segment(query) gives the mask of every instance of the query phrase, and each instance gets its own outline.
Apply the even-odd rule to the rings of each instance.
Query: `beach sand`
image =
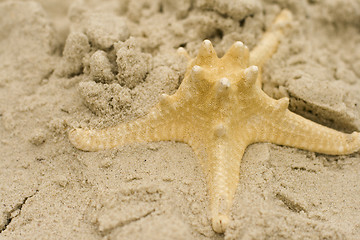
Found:
[[[72,147],[66,133],[74,127],[102,128],[143,116],[156,103],[162,93],[171,94],[176,91],[185,73],[186,59],[176,54],[177,47],[184,47],[194,58],[203,39],[210,39],[220,57],[236,41],[241,40],[251,49],[255,46],[276,15],[285,7],[293,13],[294,20],[276,52],[263,68],[263,89],[270,96],[276,99],[286,96],[290,98],[290,110],[311,120],[343,132],[360,131],[360,2],[356,0],[310,0],[306,1],[284,0],[144,0],[72,1],[40,0],[36,1],[0,1],[0,239],[268,239],[360,239],[360,153],[343,156],[330,156],[267,143],[253,144],[247,148],[241,164],[241,175],[232,210],[230,225],[224,234],[217,234],[212,230],[209,218],[209,202],[204,175],[199,162],[188,145],[176,142],[158,142],[125,146],[111,150],[96,152],[84,152]]]

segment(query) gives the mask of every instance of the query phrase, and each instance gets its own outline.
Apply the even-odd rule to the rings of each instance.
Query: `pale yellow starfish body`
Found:
[[[284,9],[276,19],[273,26],[264,36],[256,48],[250,54],[247,47],[240,42],[236,42],[222,58],[218,58],[209,40],[204,41],[196,58],[190,61],[184,78],[177,92],[171,96],[163,95],[159,103],[151,110],[149,114],[135,121],[120,124],[116,126],[99,130],[86,130],[80,129],[70,130],[69,139],[74,146],[85,151],[96,151],[136,142],[164,141],[169,140],[184,142],[191,146],[203,167],[207,182],[210,199],[211,216],[213,229],[217,232],[224,232],[228,224],[231,207],[239,179],[240,163],[245,150],[248,145],[258,142],[267,142],[294,147],[311,151],[328,154],[348,154],[360,150],[360,133],[347,134],[322,126],[293,113],[288,110],[289,98],[275,100],[266,95],[261,88],[261,80],[256,65],[260,67],[275,51],[283,33],[282,26],[288,23],[291,18],[291,13]],[[182,53],[187,54],[183,49]]]

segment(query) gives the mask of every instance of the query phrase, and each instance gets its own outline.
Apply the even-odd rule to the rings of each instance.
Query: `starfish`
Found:
[[[358,151],[360,147],[360,133],[356,132],[349,134],[343,133],[318,124],[304,118],[288,110],[289,99],[285,97],[278,100],[269,97],[261,88],[261,68],[265,62],[276,50],[283,33],[284,28],[291,20],[292,16],[289,11],[283,10],[275,20],[272,27],[264,35],[257,46],[250,52],[242,42],[235,42],[223,57],[218,58],[211,43],[208,39],[203,42],[196,58],[191,59],[184,49],[179,49],[180,53],[186,55],[189,59],[188,67],[183,80],[177,91],[172,95],[163,94],[159,102],[147,115],[134,121],[122,123],[116,126],[98,130],[72,129],[69,133],[69,139],[76,148],[86,151],[97,151],[137,142],[164,141],[168,140],[184,142],[190,145],[200,161],[206,178],[210,201],[210,211],[213,230],[222,234],[226,229],[230,220],[230,212],[237,185],[239,181],[241,159],[248,145],[258,142],[268,142],[331,155],[346,154]]]

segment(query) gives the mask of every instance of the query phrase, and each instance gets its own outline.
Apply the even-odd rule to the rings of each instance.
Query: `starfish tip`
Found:
[[[219,216],[213,217],[212,222],[212,226],[214,231],[218,233],[224,233],[230,221],[229,217],[225,215],[220,214]]]
[[[68,133],[68,137],[71,143],[76,147],[77,147],[79,146],[78,142],[79,144],[79,131],[81,131],[81,129],[71,129]]]
[[[357,143],[357,151],[360,151],[360,132],[354,132],[351,134],[355,136],[355,140]]]
[[[188,53],[185,48],[181,47],[180,46],[177,50],[177,54],[181,56],[183,56],[188,60],[190,60],[191,59]]]
[[[226,133],[226,127],[222,124],[220,124],[216,126],[215,129],[215,136],[217,137],[221,137],[225,135]]]
[[[240,41],[236,41],[234,44],[235,47],[240,48],[244,47],[246,45],[242,44],[244,43]]]
[[[251,66],[247,68],[246,68],[244,72],[245,76],[245,78],[247,85],[250,85],[256,82],[257,77],[258,73],[258,67],[256,66]]]
[[[197,57],[197,61],[203,64],[211,64],[216,58],[216,53],[210,40],[204,40],[202,44]]]
[[[228,78],[224,77],[219,80],[219,81],[222,87],[223,86],[225,88],[229,88],[231,84]]]
[[[278,100],[277,99],[277,104],[276,109],[280,110],[284,110],[288,109],[289,103],[289,99],[290,98],[284,97],[282,98]]]
[[[192,68],[192,71],[195,72],[200,72],[202,69],[203,68],[198,65],[194,65]]]
[[[212,44],[210,40],[206,39],[203,41],[203,44],[208,47],[210,47]]]

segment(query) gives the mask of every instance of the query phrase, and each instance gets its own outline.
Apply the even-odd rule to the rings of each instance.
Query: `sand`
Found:
[[[83,152],[74,148],[67,139],[67,131],[74,127],[104,127],[143,116],[155,104],[162,93],[173,94],[182,81],[187,61],[176,54],[176,49],[182,45],[194,57],[202,40],[211,39],[220,57],[235,40],[242,40],[251,50],[280,10],[286,7],[294,13],[294,21],[277,52],[265,66],[263,88],[268,95],[277,99],[287,95],[290,99],[290,110],[319,123],[344,132],[360,131],[360,2],[356,0],[310,0],[306,1],[284,0],[187,0],[183,1],[161,0],[56,1],[41,0],[36,1],[0,1],[0,239],[247,239],[360,239],[360,153],[343,156],[329,156],[268,143],[254,144],[248,147],[242,161],[240,180],[232,209],[231,222],[225,234],[217,234],[212,230],[209,218],[209,201],[203,172],[191,148],[184,143],[168,142],[137,144],[99,152]]]

